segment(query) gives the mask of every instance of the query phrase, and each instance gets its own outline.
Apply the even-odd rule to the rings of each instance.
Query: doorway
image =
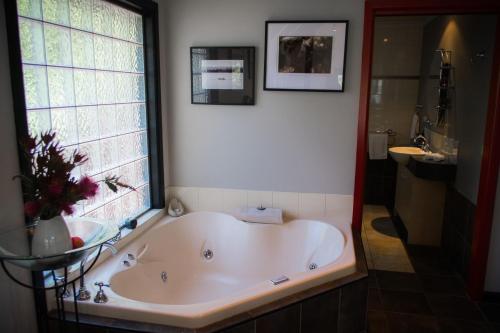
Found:
[[[378,0],[379,1],[367,1],[365,5],[365,16],[360,113],[358,125],[358,141],[353,222],[353,226],[361,230],[363,218],[363,208],[365,201],[369,169],[368,161],[370,122],[370,110],[374,97],[374,79],[373,58],[375,49],[376,23],[377,18],[385,16],[410,15],[428,15],[426,25],[433,20],[433,16],[444,15],[494,13],[496,21],[499,11],[499,5],[489,1],[481,1],[471,4],[464,1],[444,1],[437,3],[430,1],[408,2],[404,4]],[[471,231],[470,239],[470,258],[467,263],[463,260],[462,272],[468,287],[469,294],[475,299],[479,299],[483,293],[487,258],[498,172],[499,158],[500,152],[495,142],[499,142],[500,136],[499,86],[498,81],[499,65],[497,60],[492,63],[484,122],[483,144],[481,153],[476,198],[476,208],[470,219],[469,227]],[[426,114],[430,120],[438,125],[443,122],[443,115],[432,113],[426,110],[420,110],[422,114]],[[499,53],[498,32],[494,38],[490,60],[498,59]],[[450,200],[461,206],[461,198],[448,193],[448,187],[441,188],[445,198],[451,196]],[[448,138],[453,136],[455,129],[451,126],[441,131],[435,129],[436,133]],[[469,55],[471,63],[480,62],[479,58],[483,59],[479,51],[473,55]],[[457,121],[453,122],[452,114],[448,113],[445,124],[456,126]],[[412,80],[411,74],[403,74],[399,79]],[[447,49],[443,47],[438,57],[446,57]],[[399,230],[398,238],[405,240],[404,231]],[[375,132],[386,131],[391,128],[375,128]],[[419,128],[420,133],[425,121],[422,116]],[[411,235],[405,223],[408,238],[416,234],[414,230]],[[396,182],[401,175],[396,171]],[[417,103],[413,112],[418,113],[417,107]],[[396,223],[399,215],[396,208]],[[453,152],[453,141],[449,150]],[[388,188],[386,193],[390,193],[392,189]],[[423,197],[418,192],[416,197]],[[389,211],[387,216],[393,217]],[[478,59],[471,59],[476,55]],[[397,225],[392,217],[393,224]],[[386,132],[387,136],[392,133]],[[410,203],[415,201],[410,199]]]

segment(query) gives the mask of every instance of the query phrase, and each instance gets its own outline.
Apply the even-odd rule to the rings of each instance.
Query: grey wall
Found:
[[[165,22],[168,56],[161,60],[166,61],[166,79],[162,83],[167,92],[168,128],[170,174],[170,185],[184,186],[219,187],[264,190],[352,194],[353,190],[361,53],[363,0],[272,0],[210,0],[167,0]],[[346,88],[344,93],[279,92],[263,91],[263,76],[265,20],[280,20],[350,19],[346,68]],[[203,106],[190,104],[190,46],[257,46],[256,74],[256,106]]]
[[[439,74],[439,58],[435,50],[440,47],[452,51],[452,64],[455,69],[455,94],[451,91],[452,109],[449,119],[449,136],[458,139],[459,143],[457,171],[455,186],[457,190],[476,205],[479,180],[489,89],[490,74],[493,56],[494,34],[496,22],[495,16],[489,15],[460,15],[458,16],[439,16],[429,23],[424,30],[424,34],[419,101],[424,107],[424,112],[428,114],[432,120],[435,120],[434,108],[437,104],[437,94],[438,78],[429,78],[430,74],[435,76]],[[470,57],[480,51],[486,51],[486,58],[482,60],[474,58],[472,63]]]
[[[449,126],[449,136],[459,140],[459,148],[455,188],[471,202],[476,205],[477,199],[488,99],[491,68],[493,57],[494,35],[496,20],[494,16],[484,15],[463,15],[461,16],[446,16],[438,17],[429,23],[424,30],[424,53],[422,59],[421,87],[419,97],[419,103],[424,105],[424,111],[434,119],[435,113],[430,111],[437,103],[437,91],[438,79],[428,77],[439,73],[439,59],[433,51],[437,48],[452,49],[452,63],[455,68],[456,97],[452,99],[453,111],[448,120]],[[485,288],[487,291],[500,292],[500,185],[497,192]],[[487,57],[483,60],[475,58],[471,61],[471,56],[480,51],[485,51]]]
[[[19,183],[12,181],[12,176],[19,172],[18,166],[16,137],[14,119],[7,48],[3,46],[0,50],[0,65],[2,69],[0,77],[0,139],[3,155],[9,157],[0,159],[0,233],[24,225],[22,195]],[[0,332],[36,332],[36,321],[34,313],[33,295],[31,291],[17,285],[8,278],[2,270],[0,270]],[[7,46],[5,22],[4,0],[0,0],[0,45]],[[30,275],[25,272],[21,271],[16,274],[25,281],[30,282]]]

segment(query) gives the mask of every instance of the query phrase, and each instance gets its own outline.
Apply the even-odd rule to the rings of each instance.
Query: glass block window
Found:
[[[76,148],[87,154],[89,161],[76,172],[75,177],[89,175],[98,181],[107,175],[121,176],[122,181],[135,187],[137,191],[121,189],[115,194],[102,185],[97,197],[78,206],[75,214],[107,219],[118,222],[139,215],[150,207],[147,123],[145,96],[143,29],[142,16],[102,0],[17,0],[19,32],[23,69],[25,98],[29,131],[34,135],[53,128],[60,142],[69,149]]]

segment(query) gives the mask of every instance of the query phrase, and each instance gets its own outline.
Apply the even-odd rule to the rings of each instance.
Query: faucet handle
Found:
[[[110,284],[106,284],[103,282],[95,282],[94,284],[99,287],[99,291],[103,290],[102,289],[102,287],[110,287]]]
[[[99,290],[96,295],[94,299],[94,302],[97,303],[106,303],[108,302],[108,298],[105,294],[103,289],[101,288],[106,287],[110,287],[110,285],[103,282],[95,282],[94,284],[99,287]]]

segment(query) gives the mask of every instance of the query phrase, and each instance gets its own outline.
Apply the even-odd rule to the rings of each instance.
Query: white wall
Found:
[[[24,225],[21,189],[19,183],[12,180],[12,176],[19,173],[17,154],[17,144],[14,121],[14,116],[9,72],[8,51],[7,47],[1,47],[0,52],[0,66],[1,70],[0,79],[0,141],[2,145],[2,154],[8,158],[0,158],[0,232],[4,232]],[[36,322],[34,310],[33,293],[29,290],[17,285],[8,278],[2,270],[0,270],[0,332],[19,333],[36,332]],[[7,45],[6,35],[4,5],[4,0],[0,0],[0,45]],[[27,282],[31,281],[30,275],[24,271],[20,271],[18,276]]]
[[[352,194],[354,177],[363,16],[363,0],[357,0],[254,0],[250,1],[244,0],[166,0],[166,14],[163,19],[166,29],[168,56],[161,60],[166,61],[167,77],[161,82],[167,90],[168,130],[170,170],[170,185],[181,186],[214,187],[259,190]],[[350,20],[346,64],[346,88],[344,93],[276,92],[263,91],[263,73],[265,30],[265,20],[284,20],[345,19]],[[256,106],[207,106],[190,104],[190,46],[257,46],[256,74]]]

